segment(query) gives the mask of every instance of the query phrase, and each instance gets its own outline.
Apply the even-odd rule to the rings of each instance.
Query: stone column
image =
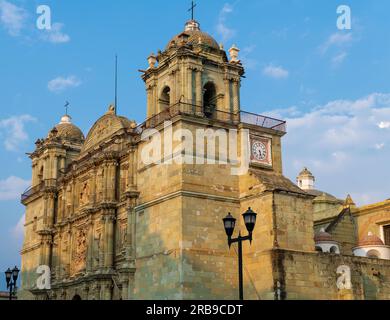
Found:
[[[125,191],[132,191],[136,189],[136,173],[137,163],[136,152],[136,148],[132,146],[129,151],[128,154],[128,179],[127,190]]]
[[[148,86],[146,90],[147,92],[147,118],[150,118],[153,114],[153,104],[152,100],[153,94],[152,87],[150,86]]]
[[[64,172],[65,172],[66,166],[66,158],[65,156],[61,156],[60,161],[60,169]]]
[[[51,267],[51,254],[52,238],[51,234],[47,233],[42,233],[41,236],[41,244],[40,257],[39,262],[40,260],[40,265],[43,265]]]
[[[108,269],[109,269],[113,268],[114,264],[114,240],[115,242],[114,233],[114,224],[115,218],[114,214],[107,214],[105,217],[105,250],[104,267]]]
[[[198,113],[201,109],[203,104],[203,95],[202,76],[202,70],[198,69],[197,71],[196,69],[196,105],[198,110],[197,111]]]
[[[37,185],[38,185],[39,181],[38,180],[38,174],[39,174],[38,170],[37,163],[34,161],[32,165],[32,185],[33,187]]]
[[[227,78],[224,79],[225,89],[225,111],[231,113],[232,113],[231,98],[230,94],[231,92],[231,83],[229,79]]]
[[[233,113],[237,114],[240,110],[240,106],[239,91],[239,80],[235,79],[233,82]]]
[[[51,192],[49,192],[44,196],[45,206],[45,217],[44,221],[45,227],[50,228],[52,228],[54,223],[54,219],[55,203],[54,204],[55,198],[55,194]]]
[[[121,274],[120,279],[122,287],[121,292],[121,296],[122,300],[129,300],[129,291],[128,293],[129,285],[129,277],[127,272],[125,272]]]
[[[135,276],[134,272],[132,272],[129,274],[128,287],[128,300],[134,300],[134,292]]]
[[[92,171],[93,178],[92,179],[91,187],[90,202],[93,204],[95,204],[97,200],[97,170],[95,167]]]
[[[155,84],[153,84],[152,91],[153,92],[152,97],[153,95],[152,114],[154,115],[158,114],[160,112],[158,102],[158,100],[157,85]]]
[[[187,72],[187,90],[186,90],[188,98],[188,103],[191,105],[195,104],[194,103],[193,98],[193,71],[192,67],[188,67]]]
[[[111,174],[110,178],[111,188],[111,201],[116,201],[117,191],[117,185],[119,184],[117,180],[117,171],[118,165],[119,165],[117,161],[113,161],[111,165]]]
[[[72,185],[71,194],[72,201],[71,204],[71,210],[70,215],[73,215],[75,211],[76,194],[76,183],[74,179],[73,178],[71,185]]]
[[[88,229],[88,244],[87,267],[87,272],[92,272],[93,270],[93,250],[94,246],[93,227],[93,223],[92,218],[90,222],[89,220]]]
[[[58,178],[58,157],[55,155],[54,155],[52,160],[53,162],[53,178],[56,179]]]
[[[48,157],[46,156],[43,161],[44,161],[43,180],[45,180],[49,178],[49,164]]]
[[[112,283],[110,282],[108,283],[107,283],[102,286],[103,292],[103,299],[106,300],[112,300]]]
[[[57,248],[57,254],[56,252],[57,260],[56,275],[57,279],[61,279],[62,277],[62,261],[61,257],[62,241],[62,234],[60,233],[57,240],[58,241]]]
[[[69,234],[68,249],[68,261],[67,265],[68,275],[69,277],[71,274],[71,265],[72,261],[73,247],[73,241],[74,243],[73,235],[71,229],[69,229],[68,236]]]

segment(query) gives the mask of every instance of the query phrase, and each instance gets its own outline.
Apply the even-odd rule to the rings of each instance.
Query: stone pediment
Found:
[[[109,138],[115,134],[122,130],[126,130],[133,127],[133,122],[124,117],[116,115],[113,110],[109,110],[106,114],[97,121],[95,123],[89,132],[86,139],[82,149],[81,154],[85,153]]]

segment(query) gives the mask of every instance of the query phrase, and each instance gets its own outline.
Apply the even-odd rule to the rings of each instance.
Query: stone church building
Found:
[[[252,244],[244,243],[244,286],[246,299],[390,299],[390,263],[389,248],[390,201],[358,209],[349,196],[346,202],[315,189],[314,176],[306,168],[299,176],[296,184],[284,177],[282,167],[282,138],[286,133],[286,122],[242,111],[240,105],[240,90],[244,69],[239,57],[239,49],[233,45],[228,54],[209,34],[202,31],[198,22],[191,20],[185,24],[185,30],[171,39],[164,50],[148,57],[148,67],[143,73],[147,98],[147,120],[140,124],[118,115],[114,105],[93,125],[86,137],[67,114],[49,133],[47,137],[36,142],[36,148],[30,155],[32,162],[32,187],[22,195],[22,202],[26,207],[25,236],[22,251],[22,287],[19,296],[24,299],[105,299],[238,299],[237,255],[234,246],[229,250],[222,220],[230,211],[236,218],[242,233],[246,232],[241,216],[250,206],[258,215]],[[204,161],[174,161],[185,157],[180,145],[181,135],[170,149],[165,140],[155,162],[144,163],[145,149],[156,134],[164,132],[168,120],[173,130],[196,134],[199,129],[237,133],[228,135],[227,145],[238,145],[239,160],[213,163],[208,152],[211,141],[207,139],[195,157]],[[39,266],[48,266],[50,270],[50,286],[42,289],[37,284]],[[241,174],[231,174],[244,157],[244,144],[248,145],[249,169]],[[228,153],[220,139],[215,139],[219,160]],[[242,132],[248,132],[248,141],[240,139]],[[154,131],[154,136],[145,137],[147,131]]]

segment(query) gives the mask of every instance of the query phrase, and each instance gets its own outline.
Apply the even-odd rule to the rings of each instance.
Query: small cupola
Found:
[[[371,258],[379,259],[390,260],[390,246],[385,245],[383,241],[377,236],[370,231],[366,236],[360,239],[357,247],[353,248],[353,252],[355,256]]]
[[[326,232],[324,228],[323,228],[315,235],[314,239],[316,248],[316,251],[326,253],[340,254],[340,247],[338,242],[333,240],[333,238],[331,234],[327,232]]]
[[[314,190],[315,188],[315,178],[311,172],[305,167],[300,173],[298,177],[297,178],[297,186],[303,190]]]

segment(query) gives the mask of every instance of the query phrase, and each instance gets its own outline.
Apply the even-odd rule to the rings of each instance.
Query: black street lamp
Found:
[[[233,243],[238,243],[238,253],[239,275],[239,299],[244,301],[243,286],[243,273],[242,250],[242,241],[250,241],[252,244],[252,235],[256,222],[257,215],[251,208],[247,208],[249,209],[242,215],[248,232],[249,232],[249,236],[242,237],[240,231],[238,238],[232,238],[236,223],[236,219],[229,213],[223,220],[225,230],[228,238],[229,249]]]
[[[13,270],[12,271],[9,267],[5,272],[7,287],[8,290],[9,288],[9,300],[12,300],[13,295],[15,292],[17,287],[16,287],[18,275],[19,273],[19,269],[15,266]]]

